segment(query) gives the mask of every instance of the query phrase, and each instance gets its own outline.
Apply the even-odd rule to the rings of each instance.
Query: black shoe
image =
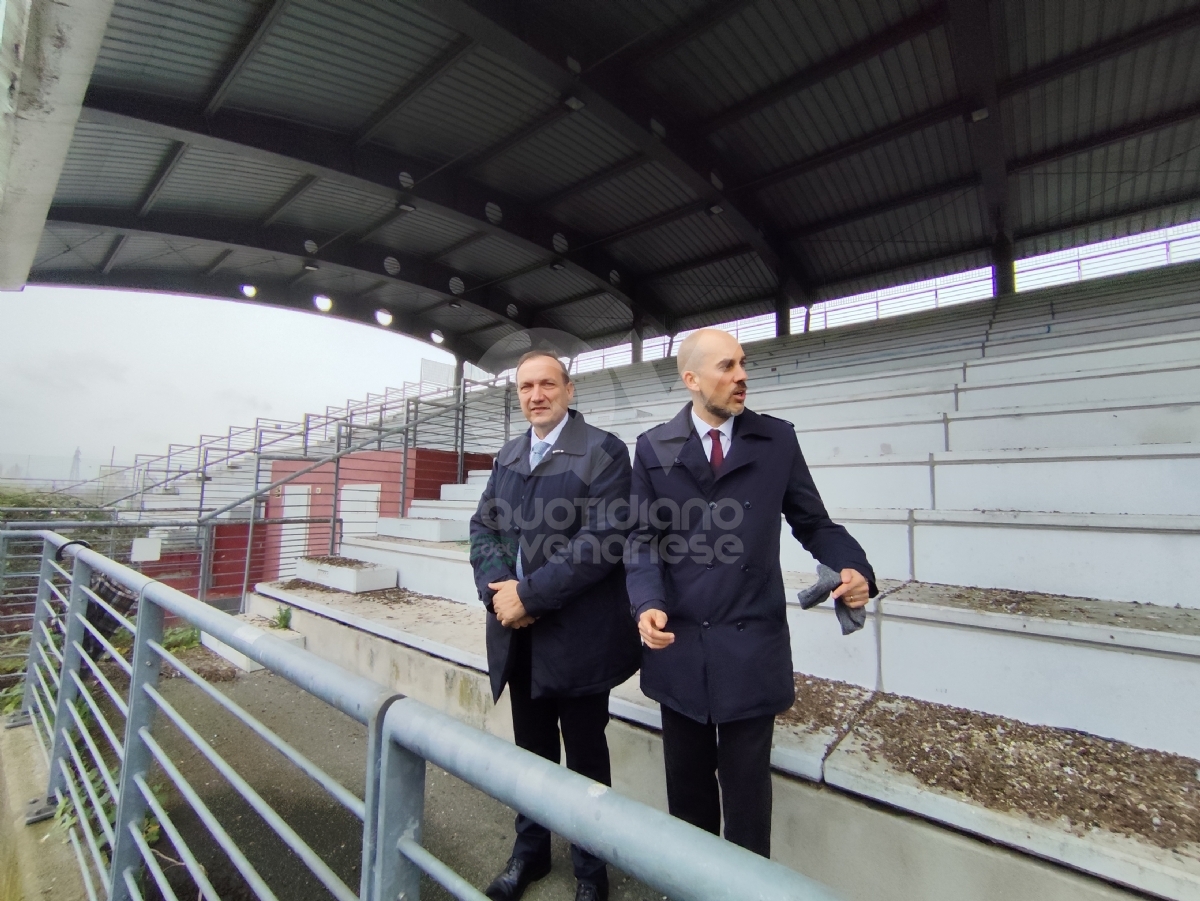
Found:
[[[577,888],[575,896],[575,901],[608,901],[608,887],[607,883],[601,884],[583,881],[577,882]]]
[[[503,872],[495,878],[483,893],[492,901],[518,901],[530,884],[544,877],[550,872],[551,864],[549,859],[539,863],[528,862],[514,857],[509,859]]]

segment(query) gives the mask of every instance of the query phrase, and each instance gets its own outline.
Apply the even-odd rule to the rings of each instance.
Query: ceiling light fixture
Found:
[[[316,271],[320,268],[317,262],[313,260],[306,260],[303,266],[304,270],[309,271]]]
[[[457,310],[461,308],[461,303],[455,300],[451,300],[448,305],[450,309]]]
[[[550,269],[557,271],[561,271],[565,269],[565,264],[560,261],[556,261],[550,265]]]
[[[585,107],[585,102],[574,96],[569,96],[563,101],[565,106],[566,106],[573,111],[579,111]]]
[[[397,204],[397,209],[404,212],[408,213],[416,211],[416,206],[406,202],[402,202]]]
[[[240,286],[241,293],[247,298],[254,298],[258,292],[256,286],[249,284],[244,284]]]
[[[984,107],[975,110],[971,112],[970,117],[972,122],[979,122],[989,118],[990,112],[988,108]]]
[[[328,295],[318,294],[313,297],[314,306],[321,312],[329,312],[333,306],[333,301]]]
[[[385,309],[377,309],[374,314],[376,320],[379,325],[385,328],[391,326],[393,320],[393,316],[391,312]]]
[[[445,339],[444,334],[439,330],[435,330],[430,333],[431,340],[436,344],[440,345],[444,343]]]
[[[713,216],[721,215],[724,211],[723,206],[719,204],[712,204],[708,209],[708,213]]]

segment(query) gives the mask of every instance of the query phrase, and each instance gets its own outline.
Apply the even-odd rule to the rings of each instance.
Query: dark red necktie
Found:
[[[711,467],[715,473],[721,467],[724,457],[720,430],[716,429],[712,429],[707,433],[712,442],[712,446],[710,458]]]

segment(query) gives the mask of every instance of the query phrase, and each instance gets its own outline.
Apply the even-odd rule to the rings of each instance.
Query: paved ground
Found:
[[[190,684],[176,678],[165,683],[164,695],[356,892],[359,884],[361,824],[319,787]],[[365,762],[365,728],[271,673],[261,672],[216,686],[342,783],[361,797]],[[424,845],[481,889],[502,866],[511,847],[513,812],[443,771],[431,766],[428,773]],[[217,773],[164,718],[154,730],[183,772],[196,775],[192,783],[281,900],[330,897]],[[235,872],[173,792],[166,791],[171,811],[223,899],[249,898]],[[553,873],[525,893],[528,901],[570,901],[575,895],[567,844],[555,838]],[[613,901],[659,901],[663,896],[614,870],[610,873]],[[452,896],[428,882],[421,891],[424,901],[440,901]],[[168,857],[176,857],[166,840],[158,848]],[[163,860],[174,880],[182,869]],[[159,772],[154,780],[166,788],[167,777]]]

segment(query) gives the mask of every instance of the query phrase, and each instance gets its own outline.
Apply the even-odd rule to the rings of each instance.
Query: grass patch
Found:
[[[287,630],[291,628],[292,614],[292,608],[281,605],[279,605],[275,614],[270,620],[271,626],[276,629]]]

